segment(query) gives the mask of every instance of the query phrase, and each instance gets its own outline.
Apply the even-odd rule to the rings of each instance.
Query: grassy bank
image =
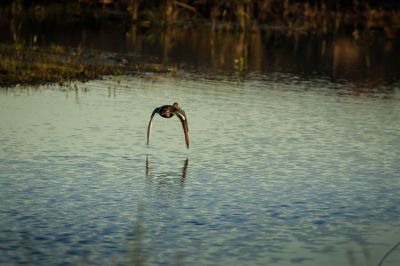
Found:
[[[19,84],[26,85],[31,84],[62,83],[73,80],[87,81],[87,80],[100,78],[105,75],[135,74],[145,72],[151,72],[162,73],[175,71],[175,68],[152,64],[136,64],[134,59],[128,55],[124,55],[112,54],[99,51],[74,49],[59,46],[41,47],[28,47],[15,44],[13,45],[0,45],[0,87],[7,87]]]

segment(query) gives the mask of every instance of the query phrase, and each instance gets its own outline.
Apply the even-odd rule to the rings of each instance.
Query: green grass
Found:
[[[85,81],[100,78],[105,75],[137,74],[143,72],[153,72],[157,73],[174,72],[176,69],[164,66],[152,64],[139,64],[131,57],[90,50],[82,50],[78,48],[74,49],[60,46],[39,47],[28,47],[17,44],[12,45],[0,45],[0,87],[10,87],[18,84],[27,85],[53,83],[62,83],[73,80]]]

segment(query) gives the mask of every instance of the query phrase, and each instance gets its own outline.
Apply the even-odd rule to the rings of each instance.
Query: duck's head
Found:
[[[179,103],[173,103],[173,107],[176,109],[180,109],[181,107]]]

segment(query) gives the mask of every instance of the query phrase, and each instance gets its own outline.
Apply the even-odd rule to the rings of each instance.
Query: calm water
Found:
[[[239,82],[233,78],[209,79],[182,71],[174,76],[119,77],[78,85],[78,89],[55,86],[1,90],[0,98],[0,265],[9,265],[27,263],[37,265],[124,265],[261,265],[377,265],[385,253],[400,240],[400,86],[392,86],[381,92],[366,91],[349,83],[340,85],[322,79],[306,80],[287,74],[255,75]],[[146,127],[153,107],[179,101],[188,115],[191,135],[191,149],[186,149],[179,120],[156,117],[150,147],[146,148]],[[400,250],[396,250],[385,261],[384,265],[399,265]]]

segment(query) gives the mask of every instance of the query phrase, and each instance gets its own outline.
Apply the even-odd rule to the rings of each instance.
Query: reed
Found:
[[[108,19],[117,20],[121,23],[132,25],[166,27],[175,24],[196,27],[210,27],[214,30],[221,29],[225,31],[245,31],[252,30],[255,26],[276,27],[306,31],[313,34],[334,34],[341,31],[347,31],[351,33],[355,30],[378,30],[383,32],[389,37],[393,37],[398,30],[400,23],[400,4],[394,0],[379,1],[373,0],[360,1],[332,0],[321,0],[317,1],[305,0],[261,0],[257,1],[245,0],[205,0],[201,1],[191,0],[156,0],[152,1],[136,0],[76,0],[66,1],[62,4],[47,0],[9,0],[7,5],[2,5],[16,17],[27,9],[30,15],[38,19],[50,18],[57,19],[57,14],[62,14],[63,20],[74,19],[86,20],[90,23],[99,19]]]

